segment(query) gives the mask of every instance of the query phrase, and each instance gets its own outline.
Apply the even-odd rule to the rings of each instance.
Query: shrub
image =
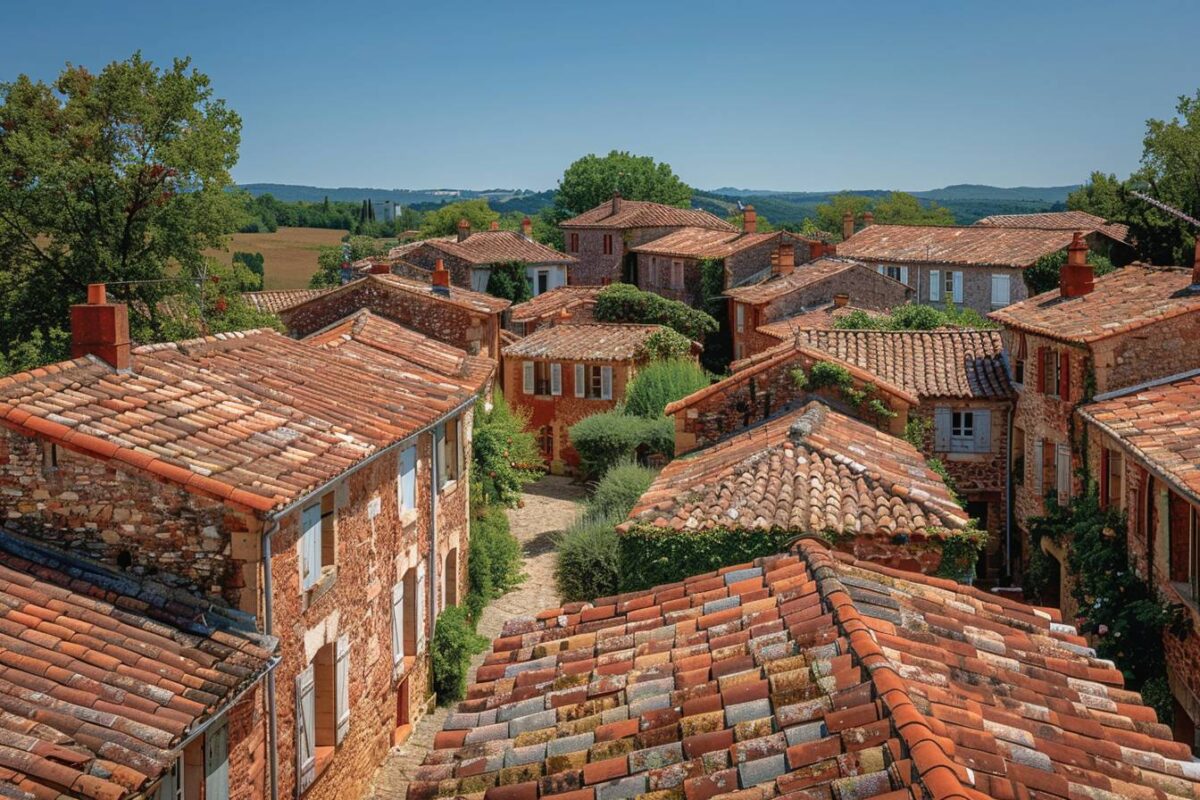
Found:
[[[958,308],[952,301],[947,300],[944,307],[940,309],[933,306],[911,303],[894,308],[890,314],[881,316],[870,315],[861,310],[855,310],[843,317],[834,321],[834,328],[841,329],[904,330],[932,330],[944,327],[975,328],[995,328],[996,324],[990,321],[973,309],[966,307]]]
[[[809,371],[808,380],[809,387],[813,389],[830,388],[848,389],[852,387],[852,377],[848,369],[841,365],[822,361],[813,364]]]
[[[675,434],[675,420],[671,417],[660,417],[653,420],[647,420],[644,426],[641,444],[648,453],[657,453],[662,454],[669,458],[673,458],[674,454]]]
[[[589,515],[576,522],[559,538],[557,550],[556,581],[560,593],[565,601],[589,600],[614,594],[618,589],[621,571],[618,536],[614,526],[622,522],[621,518]]]
[[[488,505],[473,511],[471,520],[468,567],[468,591],[466,602],[472,620],[477,621],[481,612],[486,605],[518,585],[522,579],[522,552],[520,544],[510,531],[507,516],[503,508],[496,505]]]
[[[438,697],[438,702],[443,705],[458,701],[464,697],[466,688],[466,679],[472,655],[482,649],[488,643],[485,638],[475,633],[464,609],[458,606],[447,606],[438,616],[431,644],[433,687]]]
[[[623,518],[627,516],[641,496],[651,485],[657,472],[631,462],[624,462],[611,467],[597,485],[589,504],[589,512],[592,516]]]
[[[653,362],[637,373],[626,392],[626,412],[646,418],[657,418],[662,416],[665,406],[709,385],[710,381],[704,370],[692,361],[681,359]]]
[[[641,348],[641,355],[651,360],[658,360],[679,359],[689,355],[692,347],[692,341],[676,331],[668,327],[664,327],[649,336]]]
[[[595,319],[604,322],[631,322],[645,324],[664,324],[693,341],[702,341],[708,333],[715,332],[719,327],[717,321],[709,315],[680,302],[666,299],[656,294],[642,291],[635,286],[623,283],[615,283],[599,291],[594,312]]]
[[[474,462],[471,476],[478,483],[483,503],[499,503],[510,507],[516,504],[524,485],[538,479],[543,472],[542,459],[533,434],[527,431],[528,412],[512,409],[501,394],[496,394],[490,409],[482,402],[476,404],[473,431],[473,450]]]
[[[1067,251],[1063,249],[1042,257],[1030,267],[1023,271],[1022,275],[1030,297],[1059,287],[1061,269],[1067,261]],[[1113,271],[1114,267],[1110,260],[1104,256],[1088,251],[1087,262],[1093,266],[1095,275],[1100,276]]]
[[[486,290],[489,295],[509,300],[516,304],[531,299],[532,293],[526,274],[526,262],[514,261],[491,264]]]
[[[648,451],[672,456],[674,451],[674,420],[669,418],[647,419],[615,410],[583,418],[569,429],[570,440],[580,457],[580,465],[585,475],[592,477],[602,476],[618,462],[634,460],[639,448],[644,448]]]
[[[620,565],[620,591],[632,591],[682,580],[687,577],[784,551],[797,532],[790,529],[720,529],[689,533],[646,526],[639,526],[619,535]]]

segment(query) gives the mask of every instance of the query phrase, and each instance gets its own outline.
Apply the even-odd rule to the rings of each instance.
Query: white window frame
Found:
[[[305,593],[316,586],[322,575],[322,545],[321,502],[319,500],[302,509],[300,516],[300,537],[298,542],[300,561],[301,588]]]
[[[425,650],[426,624],[425,616],[426,604],[426,570],[424,560],[417,565],[416,582],[416,596],[414,600],[416,620],[416,655],[420,655]]]
[[[398,461],[397,492],[398,507],[401,513],[415,511],[416,507],[417,482],[416,478],[417,468],[417,449],[414,445],[401,451]]]
[[[963,271],[951,271],[947,273],[950,277],[950,287],[952,300],[957,305],[963,304]]]
[[[392,586],[392,642],[393,668],[397,667],[402,664],[405,655],[404,648],[404,581],[402,576],[399,581]]]
[[[736,303],[735,306],[736,330],[737,333],[745,333],[745,305],[741,303]]]
[[[562,392],[562,365],[558,362],[550,362],[550,392],[551,396],[561,396]]]
[[[586,396],[587,384],[587,371],[584,364],[577,362],[574,366],[574,394],[576,398],[583,398]]]
[[[314,664],[310,664],[296,676],[296,689],[295,696],[296,706],[295,729],[296,741],[297,785],[298,793],[304,793],[316,779],[316,723],[315,678]]]
[[[930,302],[936,303],[940,303],[942,298],[942,270],[929,270],[929,281],[928,294]]]
[[[990,302],[992,308],[1001,308],[1011,304],[1011,275],[1000,273],[993,273],[991,276],[991,297]]]
[[[344,633],[336,640],[335,651],[335,744],[340,745],[347,734],[350,726],[349,682],[349,635]]]
[[[1071,496],[1071,457],[1070,446],[1059,442],[1056,446],[1055,455],[1055,466],[1057,501],[1060,505],[1067,505]]]
[[[526,395],[533,395],[535,390],[534,362],[526,361],[522,363],[523,381],[523,393]]]
[[[973,452],[975,448],[975,414],[973,410],[957,409],[951,411],[950,452]]]

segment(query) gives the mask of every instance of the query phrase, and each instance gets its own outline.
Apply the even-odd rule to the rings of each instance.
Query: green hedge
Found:
[[[619,536],[620,570],[620,591],[632,591],[675,582],[724,567],[783,552],[789,542],[797,537],[797,531],[778,529],[749,531],[720,529],[700,532],[680,532],[644,526],[639,526]]]
[[[439,704],[445,705],[463,699],[466,689],[466,679],[472,655],[487,645],[487,639],[475,633],[465,609],[459,606],[447,606],[438,616],[430,648],[431,652],[434,690],[437,695]]]
[[[621,518],[627,516],[641,496],[650,486],[658,472],[628,461],[616,465],[609,469],[597,485],[589,503],[589,513],[598,517],[611,516]]]
[[[510,531],[507,515],[501,506],[492,505],[474,509],[471,517],[468,568],[468,590],[466,604],[472,621],[477,621],[484,607],[519,584],[523,578],[522,569],[522,550],[520,544]]]
[[[604,322],[628,322],[642,324],[663,324],[693,341],[703,341],[706,335],[718,330],[719,325],[712,316],[678,301],[671,300],[650,292],[645,292],[630,284],[616,283],[606,287],[598,293],[594,314],[596,320]]]
[[[672,359],[654,362],[646,366],[637,373],[626,391],[626,412],[638,416],[651,419],[662,417],[666,405],[711,385],[707,373],[695,362],[684,359]]]
[[[570,440],[580,457],[580,466],[587,476],[602,476],[612,467],[620,462],[633,460],[639,447],[644,447],[651,452],[662,453],[670,457],[674,452],[674,420],[665,417],[651,420],[614,410],[584,418],[571,427],[569,431]]]
[[[616,593],[622,581],[622,568],[618,537],[614,527],[623,520],[623,515],[604,516],[586,515],[564,532],[557,542],[556,581],[560,593],[565,601],[587,601]]]

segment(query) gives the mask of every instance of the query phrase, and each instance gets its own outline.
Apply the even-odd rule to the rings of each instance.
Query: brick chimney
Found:
[[[457,240],[461,242],[468,238],[471,233],[471,227],[469,221],[465,218],[461,218],[457,227]]]
[[[567,323],[571,320],[572,316],[571,312],[566,307],[562,307],[559,312],[555,324],[559,324],[559,325]]]
[[[493,220],[490,224],[489,230],[496,231],[500,230],[498,221]]]
[[[70,306],[72,336],[71,353],[73,358],[94,355],[118,370],[127,370],[130,366],[130,343],[127,305],[120,303],[108,303],[106,297],[106,286],[102,283],[88,285],[87,303]]]
[[[372,274],[388,274],[391,272],[390,265],[383,263],[371,263],[369,273]]]
[[[1200,237],[1197,237],[1195,248],[1193,267],[1192,272],[1191,287],[1192,291],[1200,291]]]
[[[611,200],[611,215],[614,216],[620,212],[622,199],[621,195],[619,191],[614,191]]]
[[[431,275],[432,291],[437,294],[447,296],[450,294],[450,274],[446,269],[442,259],[438,258],[435,263],[435,268]]]
[[[849,302],[849,293],[838,293],[834,295],[833,302],[835,308],[843,308],[847,306]]]
[[[1094,282],[1094,271],[1092,266],[1087,263],[1088,248],[1081,231],[1075,231],[1071,244],[1067,247],[1068,255],[1067,262],[1063,267],[1060,273],[1060,296],[1065,297],[1075,297],[1087,295],[1093,290]]]
[[[865,211],[863,215],[864,228],[874,225],[874,217],[873,212],[869,211]]]
[[[809,248],[809,254],[810,260],[815,260],[823,257],[825,250],[825,243],[818,241],[814,241]]]
[[[757,217],[755,209],[752,205],[746,205],[743,211],[743,232],[747,234],[757,233]]]
[[[778,276],[785,277],[794,273],[795,259],[794,245],[789,243],[780,243],[778,250],[778,255],[777,259],[773,259],[773,272]]]
[[[527,239],[532,239],[532,222],[529,217],[525,217],[521,222],[522,235]]]
[[[852,237],[854,233],[854,215],[848,211],[843,214],[842,223],[842,237],[844,241]]]

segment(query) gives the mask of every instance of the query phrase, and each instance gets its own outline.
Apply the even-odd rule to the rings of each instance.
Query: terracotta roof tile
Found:
[[[1150,267],[1138,264],[1132,264],[1094,279],[1094,289],[1087,295],[1065,298],[1055,289],[990,313],[988,317],[1007,326],[1065,341],[1087,344],[1162,321],[1178,315],[1200,311],[1200,291],[1191,291],[1191,270],[1177,267]]]
[[[848,304],[840,307],[832,302],[810,307],[790,316],[759,326],[756,331],[781,340],[790,339],[797,330],[833,330],[836,322],[856,312],[861,312],[872,318],[881,318],[887,316],[888,312],[862,308]]]
[[[895,279],[881,275],[873,268],[861,263],[847,259],[824,257],[808,263],[797,265],[791,274],[783,277],[770,277],[760,282],[732,288],[725,291],[725,295],[743,303],[756,304],[766,303],[810,286],[818,282],[831,279],[850,271],[867,271],[873,276],[870,280],[891,281]]]
[[[708,259],[719,259],[728,257],[749,248],[775,241],[781,242],[786,238],[795,242],[812,242],[787,231],[756,233],[745,233],[737,230],[727,231],[702,227],[686,227],[641,245],[631,248],[632,252],[685,258]]]
[[[112,459],[201,494],[263,512],[296,500],[375,452],[408,437],[470,399],[473,391],[411,360],[376,347],[322,347],[289,339],[274,331],[246,331],[175,343],[135,347],[129,372],[117,372],[94,358],[83,358],[0,379],[0,424],[28,435],[37,435],[100,458]]]
[[[782,528],[802,532],[850,532],[858,534],[906,534],[937,535],[947,529],[962,529],[968,521],[940,478],[926,466],[923,458],[910,444],[833,410],[818,400],[668,463],[638,501],[624,526],[639,523],[686,532],[733,526],[748,529]]]
[[[260,311],[275,313],[302,303],[329,292],[330,288],[314,289],[271,290],[242,293],[242,297],[254,308]]]
[[[594,305],[602,286],[564,286],[549,290],[529,300],[512,306],[510,310],[510,319],[514,322],[525,322],[544,318],[565,309],[573,313],[581,306]]]
[[[557,796],[566,800],[634,797],[829,800],[1026,798],[1042,792],[1067,797],[1195,798],[1200,790],[1200,767],[1161,723],[1134,721],[1148,715],[1138,696],[1121,688],[1121,675],[1053,612],[1037,609],[940,579],[886,569],[832,554],[815,541],[803,541],[792,553],[725,568],[672,585],[565,606],[560,614],[510,620],[456,713],[408,787],[409,800],[482,793],[486,800]],[[632,604],[658,612],[651,622],[635,623],[616,612]],[[610,676],[597,667],[603,659],[623,659],[629,669]],[[563,693],[574,693],[568,703],[553,704]],[[579,621],[590,610],[598,620]]]
[[[432,238],[402,245],[389,251],[389,257],[404,257],[423,247],[430,247],[472,264],[484,265],[512,261],[531,263],[576,263],[576,258],[525,237],[521,234],[513,231],[475,231],[460,242],[456,236]]]
[[[612,214],[612,201],[607,201],[596,207],[561,223],[561,227],[641,228],[666,227],[693,227],[734,232],[734,226],[706,211],[694,209],[684,209],[652,202],[621,199],[618,213]]]
[[[503,349],[505,358],[533,358],[581,361],[624,361],[642,358],[644,346],[649,337],[664,328],[659,325],[640,325],[620,323],[568,323],[539,329]]]
[[[1120,442],[1139,459],[1169,479],[1178,490],[1190,495],[1193,502],[1200,503],[1200,374],[1193,372],[1149,385],[1102,396],[1100,400],[1081,407],[1080,414]]]
[[[852,364],[904,389],[919,398],[947,397],[989,399],[1010,399],[1015,397],[1004,359],[1002,339],[999,330],[962,329],[927,331],[829,330],[792,328],[790,319],[768,325],[773,336],[787,337],[781,345],[733,364],[734,372],[789,351],[797,344],[824,351],[844,362]]]
[[[1073,231],[982,226],[925,226],[876,224],[863,229],[837,246],[838,256],[893,263],[940,263],[962,265],[1004,266],[1022,268],[1030,266],[1043,256],[1067,248],[1073,237]]]
[[[1096,230],[1113,239],[1127,243],[1129,238],[1129,228],[1126,224],[1109,222],[1103,218],[1083,211],[1063,211],[1026,214],[994,215],[980,219],[974,224],[983,226],[1050,229],[1075,231],[1080,230]]]
[[[233,610],[63,554],[11,533],[0,531],[0,797],[71,796],[116,799],[137,796],[173,764],[183,737],[223,709],[270,668],[276,640],[254,633],[252,620]]]

